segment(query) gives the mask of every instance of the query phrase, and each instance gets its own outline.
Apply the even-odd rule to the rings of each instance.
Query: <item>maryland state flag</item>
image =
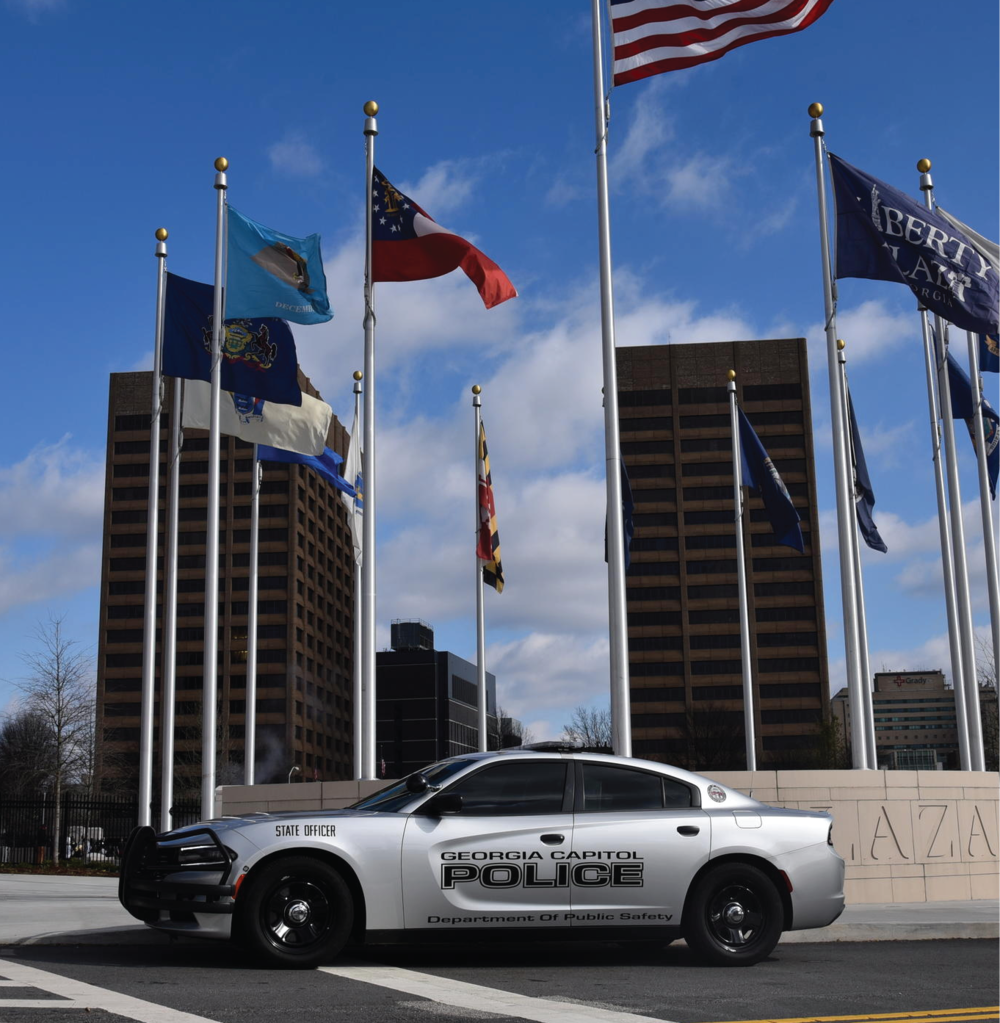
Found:
[[[484,426],[480,422],[479,443],[478,489],[480,516],[480,521],[477,545],[477,556],[482,566],[484,582],[494,587],[498,593],[502,592],[504,584],[494,499],[485,431]]]

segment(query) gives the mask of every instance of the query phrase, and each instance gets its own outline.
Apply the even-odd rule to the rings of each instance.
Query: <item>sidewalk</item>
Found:
[[[172,939],[134,920],[118,903],[116,878],[36,875],[0,874],[0,945],[107,945],[168,944]],[[957,938],[1000,939],[1000,905],[995,899],[982,901],[863,905],[848,906],[841,918],[828,928],[785,933],[781,943],[806,943],[851,941],[952,939]],[[189,942],[197,939],[174,939]]]

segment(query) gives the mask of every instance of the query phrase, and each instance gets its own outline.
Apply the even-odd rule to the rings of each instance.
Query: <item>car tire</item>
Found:
[[[332,961],[349,939],[354,921],[354,905],[350,890],[339,872],[328,863],[306,856],[289,856],[270,863],[248,877],[247,891],[241,893],[233,933],[262,964],[281,968],[306,969]]]
[[[712,868],[696,884],[689,896],[683,927],[686,942],[699,958],[716,965],[733,966],[750,966],[766,958],[774,949],[780,937],[784,922],[784,909],[780,895],[770,878],[758,868],[749,864],[731,863]]]

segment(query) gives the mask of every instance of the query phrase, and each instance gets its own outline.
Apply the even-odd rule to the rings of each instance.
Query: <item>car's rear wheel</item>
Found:
[[[239,907],[234,932],[258,959],[269,965],[287,968],[311,968],[331,961],[350,937],[354,916],[353,900],[349,888],[339,873],[327,863],[308,857],[297,856],[280,859],[261,868],[260,874],[250,874],[248,888]]]
[[[758,868],[749,864],[731,863],[714,867],[698,881],[690,896],[684,920],[684,936],[687,943],[701,958],[718,965],[749,966],[761,961],[773,951],[781,935],[784,919],[784,911],[780,895],[769,877]]]

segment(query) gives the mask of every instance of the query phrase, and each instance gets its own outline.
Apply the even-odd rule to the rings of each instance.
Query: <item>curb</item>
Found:
[[[1000,923],[985,921],[958,922],[836,923],[821,929],[784,932],[778,945],[853,942],[939,940],[1000,940]],[[37,946],[69,946],[204,945],[206,940],[165,934],[143,925],[132,926],[76,931],[53,931],[7,942],[0,940],[0,947]]]

